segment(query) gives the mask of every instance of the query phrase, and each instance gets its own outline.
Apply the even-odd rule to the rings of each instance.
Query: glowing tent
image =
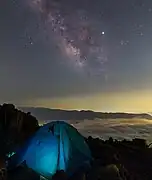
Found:
[[[58,170],[62,170],[66,171],[69,176],[76,172],[79,168],[84,167],[86,167],[89,163],[91,159],[91,154],[89,148],[86,143],[84,139],[75,128],[68,124],[63,121],[56,121],[47,124],[41,127],[36,133],[30,142],[28,146],[28,148],[24,148],[24,154],[22,154],[22,161],[26,161],[27,166],[31,168],[37,172],[38,173],[47,178],[51,178],[54,173]]]

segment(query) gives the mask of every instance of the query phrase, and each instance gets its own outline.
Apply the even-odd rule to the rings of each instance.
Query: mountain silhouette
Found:
[[[86,119],[91,120],[98,118],[103,119],[116,119],[120,118],[129,119],[136,118],[141,119],[145,119],[152,120],[152,116],[150,114],[144,113],[137,114],[133,113],[112,113],[100,112],[96,112],[88,110],[80,110],[82,111],[74,110],[69,110],[53,109],[38,107],[20,107],[18,108],[25,112],[29,112],[39,120],[82,120]]]

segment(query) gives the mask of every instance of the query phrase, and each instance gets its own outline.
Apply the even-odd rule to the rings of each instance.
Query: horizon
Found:
[[[143,113],[147,114],[152,115],[152,113],[150,112],[132,112],[118,111],[101,111],[103,110],[99,111],[95,111],[88,109],[69,109],[55,108],[47,107],[43,106],[45,107],[39,106],[34,106],[36,107],[32,106],[15,106],[18,108],[33,108],[44,109],[55,110],[70,111],[79,111],[77,112],[85,111],[89,111],[97,113],[121,113],[136,114],[145,114]]]

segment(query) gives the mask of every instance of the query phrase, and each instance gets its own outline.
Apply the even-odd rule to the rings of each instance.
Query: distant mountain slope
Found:
[[[37,107],[38,108],[30,107],[20,107],[18,108],[25,112],[29,112],[39,120],[80,120],[87,119],[92,120],[96,118],[107,119],[113,119],[122,118],[129,119],[133,118],[146,119],[152,120],[152,116],[149,114],[144,113],[140,114],[124,113],[107,113],[90,111],[86,111],[82,110],[82,111],[73,110],[71,111],[67,110],[53,109]]]

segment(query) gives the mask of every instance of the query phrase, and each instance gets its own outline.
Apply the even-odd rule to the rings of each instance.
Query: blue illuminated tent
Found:
[[[38,130],[34,136],[31,141],[29,141],[28,147],[24,148],[24,151],[20,152],[20,162],[24,161],[25,160],[28,167],[32,168],[34,170],[38,173],[47,178],[51,178],[54,173],[58,170],[62,170],[66,171],[69,176],[76,172],[79,168],[86,167],[87,167],[91,159],[91,154],[89,148],[84,139],[76,129],[72,126],[68,124],[63,121],[56,121],[47,124],[43,126]],[[17,159],[17,154],[16,157]]]

